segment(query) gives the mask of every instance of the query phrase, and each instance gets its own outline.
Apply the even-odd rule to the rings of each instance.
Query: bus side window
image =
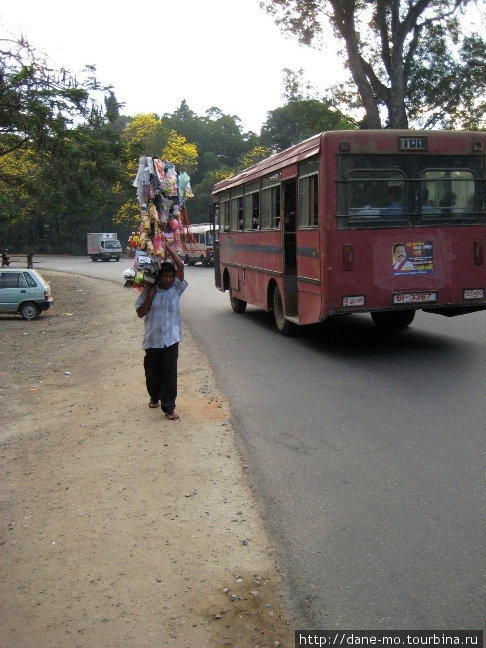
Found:
[[[222,220],[223,226],[225,231],[229,231],[230,229],[230,201],[226,201],[221,204],[220,211],[220,216]]]
[[[245,194],[244,199],[244,230],[248,230],[252,229],[253,222],[252,205],[252,194]]]
[[[237,199],[237,218],[238,228],[239,230],[243,230],[244,224],[244,218],[243,201],[243,197],[241,197]]]
[[[231,198],[230,221],[230,230],[234,231],[239,229],[239,202],[240,198]]]
[[[272,220],[272,227],[276,228],[280,228],[280,208],[281,204],[280,199],[280,186],[272,187],[272,195],[273,211],[274,217]]]
[[[252,229],[259,229],[259,193],[257,192],[252,194]]]
[[[261,191],[261,226],[264,230],[270,228],[271,224],[271,189],[269,188]]]
[[[266,188],[261,191],[261,203],[260,207],[261,223],[261,228],[263,229],[278,228],[280,221],[280,186],[274,186],[272,187]]]
[[[299,179],[299,210],[298,225],[305,227],[314,227],[318,225],[318,174]]]

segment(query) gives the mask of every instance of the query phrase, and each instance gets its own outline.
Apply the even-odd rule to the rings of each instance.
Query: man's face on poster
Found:
[[[407,256],[405,248],[403,245],[399,245],[395,247],[394,256],[394,261],[396,262],[400,262],[406,260]]]

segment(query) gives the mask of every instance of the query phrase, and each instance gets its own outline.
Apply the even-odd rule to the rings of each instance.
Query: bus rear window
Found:
[[[347,185],[347,197],[349,221],[354,223],[374,221],[388,223],[405,221],[406,210],[405,179],[402,173],[396,170],[390,170],[356,169],[349,174]]]
[[[357,155],[341,155],[338,166],[337,197],[337,229],[381,229],[407,226],[418,227],[433,224],[455,225],[481,223],[486,221],[483,159],[479,156],[457,155]]]
[[[459,215],[462,219],[464,214],[470,214],[475,211],[475,184],[472,172],[468,170],[428,170],[423,172],[421,187],[421,211],[423,220],[438,220],[456,219]]]

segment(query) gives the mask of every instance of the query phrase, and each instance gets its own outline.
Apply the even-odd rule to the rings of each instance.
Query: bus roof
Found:
[[[257,179],[283,168],[297,163],[319,153],[322,145],[327,141],[332,147],[332,142],[349,145],[349,148],[341,149],[355,153],[392,153],[398,150],[398,138],[430,138],[427,153],[451,153],[462,154],[473,153],[480,154],[486,152],[486,133],[469,131],[444,131],[394,130],[388,129],[376,130],[356,130],[328,131],[317,134],[300,143],[267,158],[214,185],[212,193],[214,195],[226,190]],[[482,146],[475,146],[476,142],[482,142]],[[446,140],[448,147],[443,147]]]
[[[214,187],[212,194],[225,190],[268,174],[278,169],[301,161],[318,153],[320,149],[320,143],[322,134],[318,134],[306,140],[283,151],[275,154],[245,169],[233,176],[217,183]]]

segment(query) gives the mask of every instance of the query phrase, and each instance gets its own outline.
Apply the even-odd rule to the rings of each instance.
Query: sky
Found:
[[[126,3],[110,0],[86,0],[82,3],[67,5],[59,0],[10,0],[4,2],[0,12],[0,37],[18,37],[21,33],[31,45],[48,57],[49,63],[56,68],[64,67],[76,73],[87,65],[96,65],[96,76],[102,84],[111,85],[118,101],[125,104],[121,114],[155,113],[159,115],[175,112],[183,99],[196,114],[201,115],[215,105],[226,114],[237,115],[241,120],[243,130],[259,133],[269,111],[283,105],[283,68],[304,69],[304,77],[321,92],[344,76],[344,66],[336,51],[336,44],[330,38],[324,51],[298,46],[297,39],[283,36],[271,17],[259,8],[258,0],[179,0],[167,3]]]

